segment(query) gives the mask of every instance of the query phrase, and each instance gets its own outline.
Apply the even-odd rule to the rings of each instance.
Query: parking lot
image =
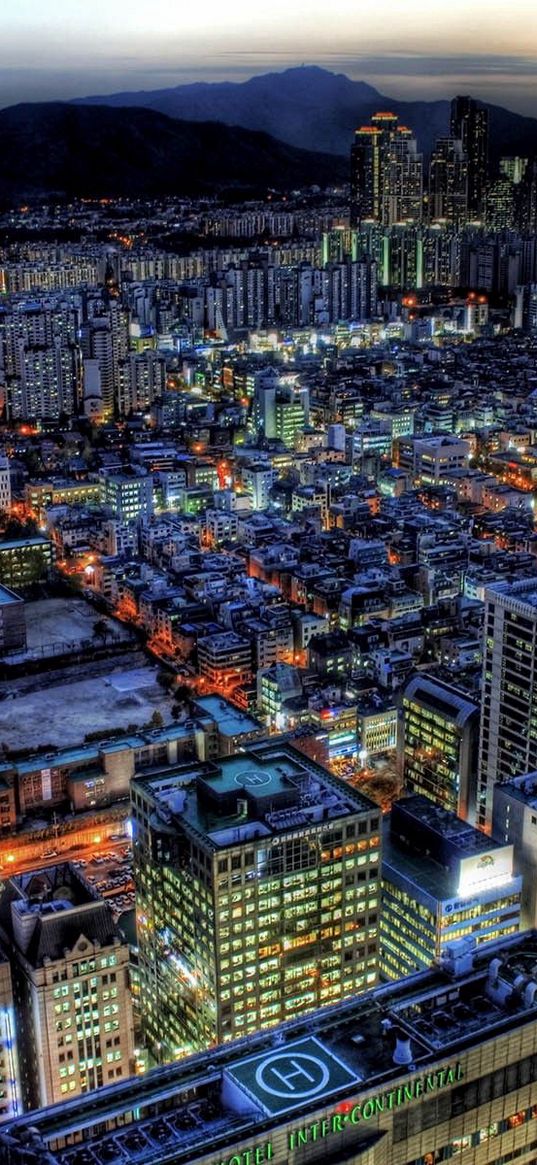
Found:
[[[134,884],[132,876],[132,853],[130,843],[127,837],[115,840],[109,839],[92,858],[74,859],[73,864],[84,876],[90,884],[109,904],[116,919],[123,913],[134,906],[135,899]]]

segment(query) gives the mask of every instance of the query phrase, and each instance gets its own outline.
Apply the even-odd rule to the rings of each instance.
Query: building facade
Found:
[[[509,781],[521,774],[533,772],[537,767],[537,685],[535,672],[537,653],[537,587],[534,580],[496,583],[485,590],[484,651],[478,779],[477,824],[490,831],[492,820],[494,788],[498,782]]]
[[[402,761],[404,785],[408,792],[423,794],[436,803],[473,822],[475,816],[477,749],[479,727],[478,707],[465,693],[422,672],[410,680],[403,694],[403,715],[399,727],[399,754]]]
[[[494,788],[492,834],[497,843],[513,845],[516,872],[522,876],[521,915],[521,929],[533,928],[537,917],[537,771],[514,778],[511,782],[497,784]]]
[[[376,982],[379,891],[379,814],[378,807],[284,742],[252,744],[246,751],[209,765],[182,766],[176,773],[136,777],[132,783],[133,844],[137,893],[141,996],[147,1037],[157,1056],[164,1061],[264,1028],[326,1003],[335,1002]]]
[[[13,982],[15,1025],[19,1050],[20,1088],[24,1109],[44,1106],[130,1076],[133,1070],[133,1027],[128,975],[129,951],[115,925],[109,905],[101,900],[75,868],[66,863],[14,877],[4,884],[0,901],[0,927],[5,947],[9,952]]]

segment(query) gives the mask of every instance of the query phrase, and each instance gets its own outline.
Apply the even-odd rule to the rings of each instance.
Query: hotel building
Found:
[[[8,1123],[0,1131],[0,1158],[5,1165],[138,1165],[322,1165],[438,1165],[447,1161],[461,1165],[534,1165],[537,1154],[537,935],[532,932],[481,950],[474,958],[446,960],[443,965],[287,1023],[278,1028],[202,1054]]]

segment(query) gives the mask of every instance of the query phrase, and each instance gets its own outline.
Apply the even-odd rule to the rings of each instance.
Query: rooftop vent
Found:
[[[410,1039],[408,1035],[399,1029],[394,1032],[396,1042],[393,1054],[393,1062],[398,1065],[405,1066],[410,1066],[413,1061],[413,1057]]]

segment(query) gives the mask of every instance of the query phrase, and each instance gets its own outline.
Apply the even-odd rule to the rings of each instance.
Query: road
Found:
[[[24,842],[16,835],[4,841],[0,855],[0,878],[5,878],[9,876],[56,864],[60,861],[90,860],[114,849],[120,843],[111,838],[124,832],[123,822],[113,821],[95,825],[90,828],[82,828],[63,835],[59,832],[56,838],[47,840],[37,839],[32,842],[28,834],[24,834]]]

